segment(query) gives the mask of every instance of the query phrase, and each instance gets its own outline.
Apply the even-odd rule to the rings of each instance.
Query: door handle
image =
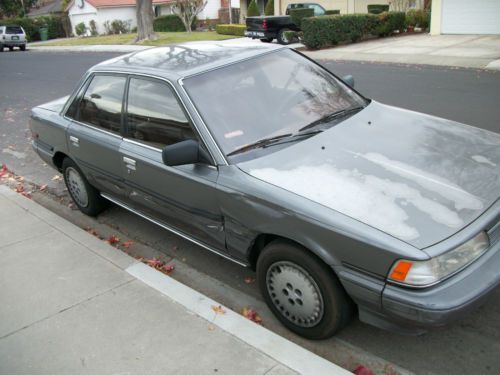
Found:
[[[70,136],[69,139],[72,144],[76,147],[80,146],[79,145],[79,140],[78,138],[74,136]]]
[[[133,159],[127,157],[123,157],[123,161],[125,164],[130,174],[130,170],[136,170],[136,161]]]

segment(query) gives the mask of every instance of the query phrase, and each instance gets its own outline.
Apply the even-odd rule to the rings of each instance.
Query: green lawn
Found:
[[[222,40],[236,38],[238,36],[222,35],[218,34],[215,32],[210,32],[194,32],[190,33],[184,32],[158,32],[159,39],[152,41],[148,41],[139,44],[143,45],[161,45],[194,41],[217,40]],[[37,46],[65,46],[88,45],[108,45],[133,44],[136,34],[132,33],[128,34],[113,35],[103,36],[89,37],[71,38],[40,44]]]

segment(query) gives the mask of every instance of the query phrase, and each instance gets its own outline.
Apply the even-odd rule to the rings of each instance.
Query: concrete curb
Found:
[[[142,263],[138,263],[128,267],[126,271],[152,288],[158,291],[196,314],[262,352],[291,369],[301,374],[315,374],[346,375],[352,373],[330,362],[253,322],[230,310],[225,307],[225,314],[217,314],[212,310],[212,306],[220,306],[217,302]]]

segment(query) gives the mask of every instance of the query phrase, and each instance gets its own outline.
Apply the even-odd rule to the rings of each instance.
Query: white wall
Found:
[[[136,9],[134,5],[130,7],[121,7],[99,8],[98,11],[98,33],[105,33],[104,22],[109,21],[117,20],[126,21],[131,21],[130,26],[132,28],[137,26]]]
[[[75,26],[83,21],[87,27],[89,27],[89,23],[92,19],[98,22],[97,18],[97,9],[85,1],[83,8],[79,8],[76,4],[76,2],[74,2],[73,6],[69,9],[68,13],[71,23],[72,31],[76,36],[75,30]]]
[[[208,0],[205,9],[196,17],[200,20],[204,20],[208,18],[211,19],[218,19],[218,10],[220,9],[221,1],[219,0]],[[161,15],[165,15],[172,14],[171,9],[172,5],[161,5]],[[240,0],[231,0],[231,4],[233,8],[240,8]]]

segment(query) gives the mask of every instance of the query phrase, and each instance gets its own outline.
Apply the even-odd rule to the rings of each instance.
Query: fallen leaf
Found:
[[[151,259],[145,260],[145,263],[151,267],[155,268],[156,269],[161,269],[165,264],[164,262],[159,259],[155,258]]]
[[[88,226],[85,230],[89,233],[97,237],[99,237],[99,233],[93,228],[89,227]]]
[[[76,205],[72,202],[70,202],[67,207],[73,210],[77,210],[78,209]]]
[[[161,271],[164,271],[164,273],[169,274],[175,269],[175,265],[173,264],[165,264],[165,265],[161,267]]]
[[[126,241],[122,243],[122,245],[124,248],[128,248],[135,242],[131,241]]]
[[[0,177],[4,177],[4,176],[8,175],[9,171],[6,165],[4,164],[3,164],[1,169],[0,170]]]
[[[15,179],[15,180],[19,182],[23,182],[24,181],[24,177],[20,176],[16,176]]]
[[[32,199],[30,192],[21,192],[21,196],[22,195],[29,199]]]
[[[119,237],[115,236],[116,235],[111,235],[107,240],[107,242],[111,245],[113,245],[120,242],[120,241]]]
[[[15,190],[17,193],[21,193],[24,192],[24,187],[23,185],[19,183],[18,185],[17,183]]]
[[[220,305],[217,306],[213,305],[211,307],[213,311],[217,314],[224,315],[226,312],[226,310]]]
[[[242,315],[248,319],[258,324],[262,324],[262,319],[257,313],[254,309],[245,307],[241,311],[241,315]]]
[[[214,331],[215,330],[215,326],[211,324],[209,324],[208,327],[208,331]]]
[[[45,183],[43,186],[42,184],[39,188],[39,191],[44,192],[42,191],[46,191],[47,187],[47,186]]]
[[[353,372],[356,375],[373,375],[373,372],[368,368],[364,366],[360,365],[356,367]]]
[[[56,175],[50,179],[53,181],[58,181],[62,180],[62,177],[60,175]]]
[[[255,278],[250,277],[246,277],[244,280],[246,284],[251,284],[255,282]]]

